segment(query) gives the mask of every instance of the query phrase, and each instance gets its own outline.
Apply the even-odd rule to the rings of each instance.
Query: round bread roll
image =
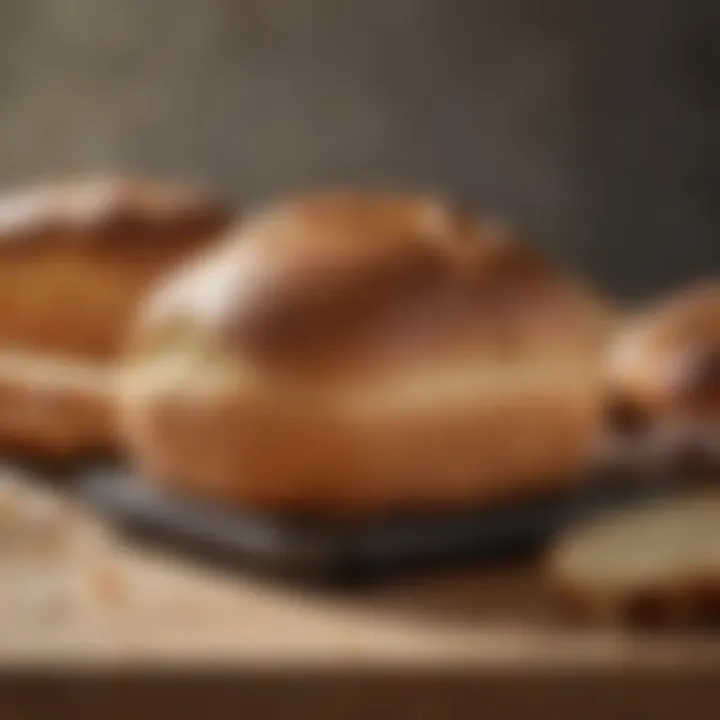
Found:
[[[114,426],[110,400],[114,388],[112,370],[140,300],[154,280],[182,258],[212,241],[229,220],[228,213],[217,201],[199,190],[138,180],[100,179],[25,190],[0,198],[0,450],[61,455],[103,447],[111,441]]]
[[[323,515],[406,511],[498,501],[558,490],[577,480],[599,420],[599,350],[607,331],[608,315],[601,303],[529,249],[516,245],[505,231],[430,198],[338,193],[300,198],[267,210],[244,224],[225,246],[170,277],[147,303],[138,325],[121,382],[122,425],[130,453],[144,474],[180,492],[284,512]]]
[[[673,468],[679,466],[709,471],[712,475],[720,470],[720,283],[706,283],[676,294],[639,314],[629,322],[610,349],[609,378],[608,425],[617,442],[628,456],[634,455],[642,462]]]
[[[642,507],[610,512],[569,529],[560,539],[550,555],[549,570],[551,584],[564,608],[578,618],[608,621],[655,623],[695,620],[720,617],[720,496],[716,493],[696,493],[685,496],[657,500]]]

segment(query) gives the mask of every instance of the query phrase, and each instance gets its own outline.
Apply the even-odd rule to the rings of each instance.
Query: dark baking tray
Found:
[[[379,518],[362,522],[334,522],[298,517],[279,517],[236,508],[231,509],[171,495],[117,467],[88,468],[77,480],[77,489],[86,502],[127,533],[227,565],[319,582],[342,583],[370,579],[457,561],[491,560],[536,550],[567,524],[585,515],[618,504],[631,502],[665,491],[668,482],[637,485],[596,476],[576,491],[520,504],[434,514]]]
[[[99,451],[57,458],[45,457],[40,453],[15,451],[11,452],[0,452],[0,468],[10,472],[14,470],[31,474],[36,480],[50,485],[65,487],[71,490],[76,483],[84,478],[88,468],[117,466],[120,462],[117,456],[107,451]]]

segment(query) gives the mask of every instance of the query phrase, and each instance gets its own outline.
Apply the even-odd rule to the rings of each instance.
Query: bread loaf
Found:
[[[135,180],[101,179],[91,181],[53,185],[10,194],[0,199],[0,451],[24,451],[63,455],[105,446],[111,439],[111,400],[114,365],[141,297],[147,292],[149,285],[172,265],[213,240],[228,221],[228,212],[215,200],[191,188]]]
[[[609,351],[607,426],[617,445],[631,461],[668,470],[698,471],[705,475],[716,476],[720,471],[720,284],[708,282],[675,294],[631,318]]]
[[[599,363],[609,319],[604,305],[572,279],[498,227],[431,198],[339,193],[290,200],[249,219],[225,245],[174,276],[148,301],[136,330],[121,383],[123,430],[129,452],[146,475],[178,491],[279,511],[326,514],[373,513],[494,502],[558,490],[577,480],[599,420]]]

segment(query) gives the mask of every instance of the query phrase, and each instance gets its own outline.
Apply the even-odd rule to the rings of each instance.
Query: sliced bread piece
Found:
[[[567,609],[577,616],[602,620],[661,623],[720,618],[720,493],[698,492],[690,495],[653,501],[645,505],[609,513],[571,528],[562,536],[550,555],[549,568],[551,582]]]

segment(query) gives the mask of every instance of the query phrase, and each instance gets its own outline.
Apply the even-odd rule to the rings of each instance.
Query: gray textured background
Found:
[[[642,296],[720,269],[717,201],[717,2],[710,0],[57,0],[0,0],[0,182],[5,186],[50,175],[111,169],[194,176],[216,184],[240,204],[262,202],[286,191],[341,183],[435,189],[453,194],[481,209],[514,219],[560,258],[583,268],[610,291],[626,296]]]

